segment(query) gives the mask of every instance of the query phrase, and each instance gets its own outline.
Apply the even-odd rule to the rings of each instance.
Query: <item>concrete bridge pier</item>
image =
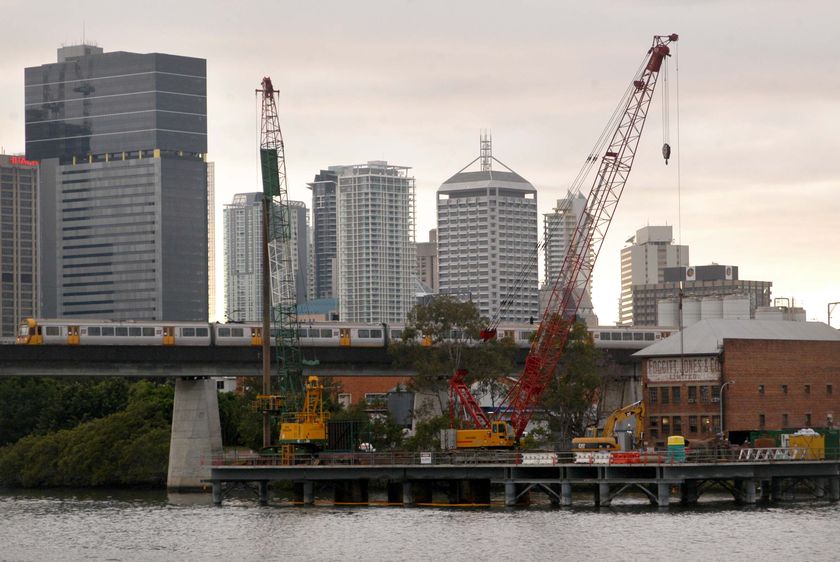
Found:
[[[258,482],[259,504],[262,506],[267,506],[269,502],[268,481],[264,480]]]
[[[670,492],[671,484],[661,482],[657,484],[657,506],[661,508],[669,506],[670,498]]]
[[[212,481],[212,498],[213,504],[217,506],[221,506],[222,504],[223,493],[222,492],[222,483],[218,481]]]
[[[756,504],[756,479],[746,479],[742,481],[741,486],[743,502],[748,505],[752,505]]]
[[[602,482],[597,485],[594,497],[596,507],[597,506],[602,506],[606,507],[611,504],[610,491],[610,484]]]
[[[572,487],[571,483],[567,482],[563,482],[561,485],[561,505],[565,507],[572,506]]]
[[[404,507],[412,507],[416,505],[414,495],[414,487],[412,481],[404,481],[402,484],[402,501]]]
[[[212,457],[223,453],[216,383],[207,377],[176,378],[167,483],[167,488],[172,491],[197,491],[206,489],[207,484],[201,481],[210,478]]]

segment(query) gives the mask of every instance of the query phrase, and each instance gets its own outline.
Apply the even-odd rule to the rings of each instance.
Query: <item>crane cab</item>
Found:
[[[456,449],[481,448],[489,448],[506,449],[513,448],[516,442],[512,426],[507,421],[492,421],[489,428],[473,429],[460,429],[456,430]]]

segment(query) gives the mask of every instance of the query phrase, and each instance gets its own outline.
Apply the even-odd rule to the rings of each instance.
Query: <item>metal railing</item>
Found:
[[[411,452],[407,451],[367,452],[324,452],[316,454],[295,454],[290,461],[277,454],[262,454],[254,452],[231,451],[202,460],[202,464],[217,466],[382,466],[409,465],[495,465],[548,466],[564,464],[591,464],[615,466],[626,465],[658,466],[688,463],[705,464],[736,463],[740,462],[759,463],[828,460],[840,459],[840,450],[826,449],[817,450],[802,448],[757,448],[734,447],[717,449],[686,449],[684,456],[673,451],[655,450],[633,451],[522,451],[496,450]]]

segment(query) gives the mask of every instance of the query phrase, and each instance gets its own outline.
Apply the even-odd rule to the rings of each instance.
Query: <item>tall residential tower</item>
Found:
[[[370,161],[365,164],[329,168],[337,173],[337,240],[339,317],[341,321],[370,323],[391,322],[403,322],[415,301],[415,257],[414,204],[415,184],[408,167],[390,165],[384,161]]]
[[[524,322],[537,317],[539,311],[536,254],[538,222],[536,190],[533,185],[492,156],[488,139],[482,139],[482,155],[441,185],[437,193],[438,249],[440,293],[473,300],[483,317],[493,318],[498,312],[501,321]],[[465,171],[480,159],[480,171]],[[492,170],[492,161],[502,165],[506,170]]]

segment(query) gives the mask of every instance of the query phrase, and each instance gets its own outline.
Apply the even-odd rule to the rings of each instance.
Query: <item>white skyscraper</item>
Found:
[[[408,167],[388,165],[386,161],[370,161],[366,164],[329,167],[338,174],[337,197],[337,244],[339,316],[342,321],[371,323],[404,321],[407,313],[415,302],[415,222],[414,178],[408,175]]]
[[[637,230],[636,235],[627,241],[630,245],[621,250],[621,294],[619,312],[619,323],[623,325],[633,325],[633,285],[639,285],[660,283],[664,282],[664,268],[669,267],[683,267],[689,265],[689,250],[687,245],[673,245],[673,226],[648,226]]]
[[[228,321],[260,321],[262,317],[262,192],[235,194],[231,204],[225,205],[223,210],[224,236],[225,316]],[[289,201],[289,208],[291,213],[292,255],[298,257],[294,261],[297,297],[299,302],[304,302],[308,283],[308,245],[306,207],[303,202]],[[275,207],[275,212],[279,212],[279,207]],[[300,243],[299,232],[303,237]]]
[[[545,267],[544,296],[546,301],[561,269],[567,254],[578,223],[586,208],[586,198],[581,194],[574,195],[569,191],[565,198],[557,200],[557,205],[553,212],[544,214]],[[591,297],[592,280],[590,275],[590,280],[580,291],[577,313],[591,325],[597,325],[597,318],[594,314]],[[588,259],[582,268],[578,278],[581,279],[590,274],[594,260],[594,253],[590,245],[587,255]]]
[[[437,193],[439,293],[473,300],[482,316],[493,319],[498,312],[501,321],[526,322],[538,316],[538,274],[535,251],[537,244],[538,218],[536,189],[526,180],[493,157],[489,138],[482,138],[480,156],[442,184]],[[481,169],[477,171],[464,171],[480,160]],[[492,170],[493,160],[504,167],[505,171]]]

